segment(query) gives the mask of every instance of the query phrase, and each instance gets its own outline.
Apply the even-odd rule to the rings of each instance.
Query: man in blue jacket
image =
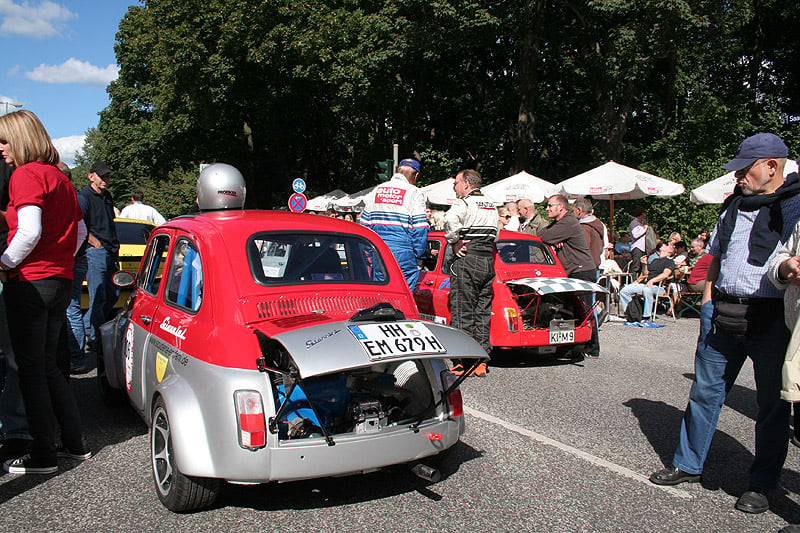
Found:
[[[424,195],[415,185],[421,169],[421,163],[414,159],[403,159],[399,164],[391,180],[376,187],[367,199],[365,207],[360,217],[360,223],[376,232],[389,247],[401,267],[409,288],[413,291],[418,281],[419,271],[417,260],[424,256],[427,246],[427,237],[429,225],[425,211],[426,204]]]

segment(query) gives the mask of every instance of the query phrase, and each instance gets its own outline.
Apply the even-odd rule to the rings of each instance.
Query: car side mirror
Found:
[[[122,288],[133,286],[135,282],[135,275],[129,272],[125,271],[116,271],[112,276],[112,283],[116,286]]]

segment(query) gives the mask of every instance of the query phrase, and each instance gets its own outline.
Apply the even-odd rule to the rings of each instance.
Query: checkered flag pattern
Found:
[[[525,286],[531,288],[541,295],[565,292],[589,292],[608,293],[605,288],[597,284],[579,279],[567,278],[525,278],[508,281],[508,284]]]

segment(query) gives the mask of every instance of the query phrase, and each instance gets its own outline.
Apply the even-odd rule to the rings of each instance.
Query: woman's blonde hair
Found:
[[[38,117],[33,113],[27,110],[21,110],[0,116],[0,138],[10,144],[12,158],[17,167],[30,162],[39,162],[56,165],[60,159],[59,154],[53,144],[49,135]]]

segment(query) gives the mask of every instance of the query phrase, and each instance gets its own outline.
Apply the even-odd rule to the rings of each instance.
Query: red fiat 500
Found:
[[[501,231],[496,247],[494,293],[490,331],[490,342],[494,348],[529,348],[538,353],[562,355],[590,340],[593,317],[590,305],[584,303],[593,292],[606,293],[603,288],[595,284],[566,277],[565,271],[553,250],[538,238],[519,232]],[[448,304],[451,276],[449,265],[452,259],[452,247],[447,244],[443,232],[429,232],[428,251],[414,296],[422,317],[444,324],[450,324]]]
[[[417,474],[434,481],[438,472],[418,460],[440,454],[456,443],[464,428],[459,379],[449,372],[450,358],[487,359],[487,355],[472,338],[453,328],[421,320],[400,268],[387,247],[373,232],[356,224],[319,216],[263,211],[227,211],[176,218],[153,229],[137,276],[122,271],[115,274],[118,283],[136,287],[125,308],[116,319],[101,326],[101,352],[98,356],[98,381],[104,400],[127,399],[150,427],[151,464],[157,495],[169,510],[185,511],[209,505],[215,500],[222,480],[247,484],[366,472],[392,464],[409,463]]]

